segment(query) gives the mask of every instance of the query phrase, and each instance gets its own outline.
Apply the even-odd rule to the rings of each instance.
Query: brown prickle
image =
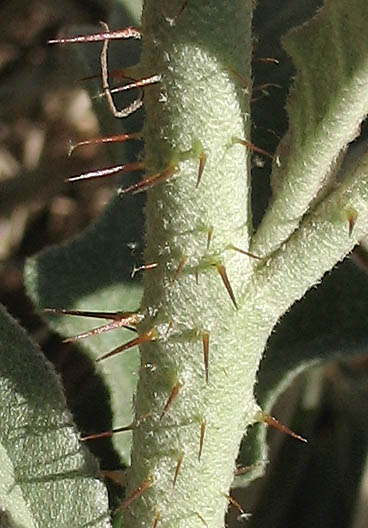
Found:
[[[110,30],[103,32],[93,34],[85,35],[81,35],[73,37],[66,37],[55,39],[48,40],[48,44],[80,43],[97,42],[109,40],[121,40],[131,38],[137,39],[141,39],[142,34],[139,28],[131,26],[128,27],[111,31]]]
[[[250,472],[251,471],[253,466],[245,466],[247,467],[236,468],[234,472],[234,475],[235,477],[243,475]]]
[[[197,190],[200,184],[204,169],[206,164],[207,158],[207,157],[203,150],[200,155],[199,162],[198,174],[197,177],[196,188]]]
[[[43,311],[50,313],[68,315],[101,319],[108,319],[112,320],[111,322],[98,327],[65,339],[62,341],[66,343],[84,339],[94,335],[99,335],[102,333],[118,328],[125,328],[136,332],[136,326],[143,320],[144,316],[136,312],[98,312],[78,310],[54,309],[47,308]]]
[[[123,142],[131,140],[139,140],[142,138],[142,134],[139,131],[134,133],[125,133],[108,136],[101,137],[77,142],[78,143],[70,145],[69,154],[70,157],[76,149],[83,146],[101,144],[108,143]]]
[[[286,426],[281,423],[274,417],[266,414],[262,412],[260,415],[260,417],[259,421],[262,421],[268,425],[277,429],[298,440],[302,442],[307,443],[308,441],[307,439],[296,433]]]
[[[122,165],[117,165],[105,168],[87,172],[76,176],[70,177],[64,180],[67,183],[71,183],[93,179],[103,178],[114,175],[116,174],[142,170],[144,169],[144,163],[140,161]]]
[[[206,424],[206,420],[202,420],[201,424],[200,437],[199,447],[198,458],[198,462],[200,462],[203,450],[204,441],[204,437],[207,423]]]
[[[153,485],[153,479],[152,477],[148,477],[145,481],[132,492],[130,496],[125,499],[120,506],[116,509],[114,513],[117,513],[124,509],[128,506],[135,500],[141,496],[145,491]]]
[[[207,526],[205,527],[209,528],[209,526],[205,519],[203,517],[199,512],[194,512],[195,515],[200,519],[204,526]]]
[[[275,157],[263,149],[255,145],[249,141],[244,139],[237,138],[233,138],[233,142],[236,143],[240,144],[253,151],[257,153],[267,157],[274,161]]]
[[[161,519],[161,516],[159,512],[157,511],[156,510],[155,514],[153,526],[152,528],[157,528],[158,524]]]
[[[129,188],[124,188],[119,190],[119,195],[125,195],[129,193],[136,194],[140,193],[152,188],[157,185],[169,179],[176,172],[176,168],[171,167],[160,173],[151,174],[139,182],[128,187]]]
[[[215,226],[211,225],[208,230],[207,235],[207,251],[209,250],[212,239],[214,228],[214,227]]]
[[[97,363],[127,350],[135,346],[138,346],[144,343],[150,342],[155,340],[158,336],[157,329],[154,327],[130,341],[120,346],[106,354],[95,360]]]
[[[92,434],[81,437],[80,440],[82,442],[86,442],[100,439],[105,438],[111,438],[113,434],[113,431],[111,430],[107,431],[105,431],[100,433]]]
[[[253,87],[253,91],[256,92],[256,91],[260,92],[260,95],[251,99],[250,103],[254,103],[261,100],[266,96],[270,95],[269,90],[267,89],[272,87],[281,89],[283,87],[282,86],[275,83],[265,83],[265,84]],[[263,154],[269,157],[270,157],[270,155],[264,151],[263,153],[261,152],[258,153]]]
[[[118,87],[111,89],[110,92],[112,94],[118,93],[132,89],[141,88],[158,83],[161,79],[161,76],[159,74],[155,74],[141,79],[135,80],[131,83]]]
[[[227,274],[225,266],[221,264],[217,264],[216,267],[219,273],[228,293],[235,308],[238,310],[238,306],[229,280]]]
[[[203,353],[204,360],[205,374],[206,383],[208,384],[209,378],[209,341],[210,335],[208,332],[204,332],[203,334],[202,332]]]
[[[160,416],[160,421],[164,418],[168,410],[177,396],[179,392],[183,385],[179,382],[177,382],[174,386],[166,403],[164,407]]]
[[[228,246],[228,248],[236,251],[249,257],[260,260],[264,260],[260,257],[254,254],[239,248],[231,244],[231,245]]]
[[[270,63],[277,64],[278,65],[280,61],[278,59],[270,57],[260,57],[253,60],[256,62],[266,63]]]
[[[100,439],[103,438],[110,438],[115,434],[121,432],[131,431],[135,428],[134,424],[130,424],[130,425],[99,433],[88,435],[80,438],[80,441],[83,442]]]
[[[351,209],[348,214],[348,219],[349,229],[348,234],[349,232],[349,237],[351,237],[352,233],[358,217],[358,214],[356,210]]]
[[[111,322],[106,324],[84,332],[75,335],[64,339],[62,343],[69,343],[78,341],[97,335],[101,335],[101,334],[115,329],[124,327],[125,328],[136,332],[136,328],[128,326],[129,325],[124,325],[116,321]]]
[[[182,271],[185,265],[187,259],[187,255],[183,255],[175,272],[172,281],[173,284],[175,282]]]
[[[57,314],[68,315],[91,318],[104,319],[111,319],[115,321],[130,321],[126,324],[132,325],[136,325],[144,319],[143,315],[136,312],[129,312],[131,311],[123,312],[118,311],[116,312],[108,312],[76,310],[70,309],[49,308],[45,308],[44,311],[48,313],[53,313]]]
[[[253,91],[260,91],[265,92],[268,88],[272,87],[282,89],[282,86],[278,84],[274,83],[267,83],[253,87]]]
[[[232,497],[228,494],[225,494],[225,496],[231,505],[237,508],[240,513],[243,514],[245,513],[243,509],[239,503]]]
[[[182,450],[179,454],[177,463],[175,471],[172,485],[172,489],[174,489],[176,484],[177,480],[182,464],[184,456],[184,452]]]
[[[241,83],[246,90],[249,91],[249,84],[247,80],[238,72],[232,68],[231,67],[227,67],[228,71],[240,80]]]
[[[142,35],[141,31],[138,27],[132,26],[127,26],[127,27],[114,30],[110,30],[103,32],[86,35],[81,35],[74,37],[69,37],[58,39],[48,41],[48,43],[77,43],[81,42],[85,43],[92,42],[99,42],[109,40],[123,40],[131,38],[137,39],[141,39]]]
[[[141,271],[151,270],[156,268],[158,265],[158,263],[154,262],[156,263],[150,263],[136,267],[134,265],[134,267],[131,274],[131,278],[134,278],[136,274],[137,273]]]
[[[199,271],[198,267],[197,267],[194,272],[195,280],[197,287],[199,283]]]

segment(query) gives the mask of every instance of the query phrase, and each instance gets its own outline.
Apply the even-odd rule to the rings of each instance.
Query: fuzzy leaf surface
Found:
[[[39,350],[26,335],[23,329],[0,306],[0,416],[1,420],[0,437],[0,492],[1,526],[15,528],[62,528],[66,526],[106,528],[110,526],[106,488],[98,477],[98,467],[95,460],[79,440],[72,417],[66,408],[63,394],[58,378]]]
[[[28,292],[39,309],[48,308],[62,308],[84,310],[109,311],[134,310],[138,308],[142,290],[140,283],[132,280],[130,274],[135,262],[127,244],[137,240],[137,230],[141,223],[136,204],[133,200],[121,200],[116,198],[109,205],[95,225],[78,237],[64,245],[47,250],[30,259],[26,267],[26,281]],[[101,363],[101,369],[110,391],[114,417],[113,428],[128,425],[131,421],[131,408],[132,394],[135,388],[138,365],[137,355],[133,350]],[[132,332],[118,329],[80,342],[79,345],[93,360],[132,338]],[[86,319],[77,317],[53,316],[48,318],[51,327],[64,336],[71,336],[102,324],[101,320]],[[129,456],[130,436],[128,432],[120,435],[114,435],[114,445],[119,451],[124,461],[128,461]]]
[[[285,315],[270,338],[264,357],[261,363],[256,389],[257,399],[265,413],[271,413],[272,408],[279,395],[291,384],[298,374],[317,364],[325,364],[335,361],[368,355],[367,341],[368,337],[368,313],[366,301],[368,294],[368,276],[348,260],[329,275],[318,288],[312,290]],[[263,474],[267,461],[266,429],[265,425],[257,425],[251,429],[242,447],[238,462],[240,466],[253,466],[252,471],[236,479],[235,485],[245,485],[251,480]]]
[[[94,225],[76,238],[62,245],[40,253],[29,260],[26,269],[26,283],[29,294],[40,310],[46,307],[104,311],[133,310],[138,307],[142,291],[140,283],[131,279],[130,274],[139,257],[141,246],[137,250],[138,256],[132,254],[127,245],[129,242],[140,243],[142,230],[142,199],[127,199],[123,201],[115,197]],[[122,357],[117,357],[103,364],[100,371],[110,392],[113,411],[113,428],[130,424],[132,414],[131,403],[136,381],[135,373],[138,367],[137,354],[133,351]],[[104,102],[95,96],[101,92],[101,80],[97,78],[86,83],[100,125],[101,135],[109,135],[141,129],[143,113],[137,113],[125,120],[117,120]],[[93,360],[131,338],[132,334],[123,330],[116,330],[78,343],[79,348]],[[101,44],[87,44],[64,48],[63,52],[66,58],[69,52],[81,68],[81,77],[94,75],[100,70],[99,59]],[[102,324],[101,320],[67,317],[48,317],[49,325],[64,337],[68,337]],[[121,1],[113,4],[109,24],[111,28],[139,24],[140,2]],[[109,63],[111,70],[123,68],[137,61],[138,50],[137,42],[116,42],[110,45]],[[140,146],[137,141],[116,145],[106,145],[111,164],[119,164],[136,159]],[[114,435],[113,442],[123,461],[128,464],[130,447],[130,433]],[[99,26],[69,27],[67,35],[86,34],[101,31]],[[134,181],[125,176],[124,186]],[[124,49],[124,53],[113,53],[119,49]],[[119,104],[127,104],[123,100],[115,101]]]
[[[366,89],[368,80],[368,36],[366,30],[366,22],[368,15],[368,3],[364,0],[326,0],[325,4],[311,20],[288,34],[284,41],[284,47],[293,60],[297,73],[291,95],[288,101],[289,131],[281,142],[277,153],[280,163],[274,163],[272,177],[273,197],[268,210],[255,237],[252,250],[270,254],[297,228],[301,218],[316,198],[333,181],[340,162],[340,156],[349,143],[359,135],[360,125],[368,113],[368,94]]]

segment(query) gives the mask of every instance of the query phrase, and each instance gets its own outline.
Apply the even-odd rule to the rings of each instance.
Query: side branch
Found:
[[[292,236],[267,262],[256,274],[254,281],[246,294],[257,298],[259,304],[264,306],[274,324],[293,303],[304,295],[307,290],[320,281],[324,274],[330,270],[350,252],[368,233],[368,154],[366,154],[358,162],[337,190],[333,192],[311,213],[307,216],[298,229]]]
[[[349,143],[359,135],[361,124],[368,114],[368,39],[357,36],[366,34],[366,22],[368,15],[368,3],[360,0],[325,0],[324,6],[311,21],[288,34],[284,42],[284,47],[294,61],[297,72],[293,89],[287,105],[289,117],[289,131],[280,144],[277,154],[280,164],[274,163],[272,175],[272,186],[273,198],[252,243],[251,251],[262,256],[269,256],[285,242],[298,226],[301,220],[321,194],[331,190],[330,184],[334,183],[342,156]]]

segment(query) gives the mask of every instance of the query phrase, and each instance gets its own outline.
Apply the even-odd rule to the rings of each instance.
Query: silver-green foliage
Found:
[[[89,526],[99,528],[108,528],[111,524],[109,518],[107,491],[99,478],[98,465],[88,450],[80,441],[70,413],[67,409],[59,380],[50,365],[16,322],[0,306],[0,417],[1,421],[0,436],[0,525],[5,528],[40,528],[74,526]]]
[[[327,0],[321,11],[307,24],[289,34],[284,44],[298,71],[288,107],[290,128],[277,150],[272,177],[273,196],[259,228],[253,233],[248,152],[233,138],[250,139],[251,55],[252,2],[215,0],[206,3],[190,0],[177,18],[182,2],[145,0],[142,25],[144,43],[141,62],[137,70],[144,75],[161,73],[162,82],[145,93],[146,114],[144,158],[148,174],[175,169],[171,178],[149,191],[146,209],[146,262],[158,262],[158,267],[145,275],[143,300],[140,309],[145,316],[140,333],[155,328],[155,341],[142,346],[140,378],[136,400],[136,418],[141,423],[134,433],[131,474],[127,496],[149,481],[150,487],[127,508],[127,526],[152,526],[159,515],[161,526],[221,527],[240,442],[248,427],[261,417],[254,394],[258,367],[271,332],[283,314],[347,254],[368,232],[368,155],[364,153],[344,170],[340,170],[342,157],[367,114],[368,38],[365,29],[368,7],[364,0]],[[132,308],[125,303],[136,286],[122,282],[128,261],[122,246],[129,241],[129,228],[121,222],[130,205],[115,203],[97,227],[75,245],[45,254],[28,267],[29,288],[40,305],[96,309]],[[308,350],[299,345],[297,352],[291,346],[280,360],[271,395],[264,389],[269,404],[294,373],[307,365]],[[74,255],[81,255],[83,245],[90,254],[80,280],[73,277],[76,289],[69,286],[75,263]],[[206,384],[202,352],[202,336],[210,334],[209,380]],[[234,305],[219,275],[219,266],[225,266],[238,309]],[[63,270],[64,287],[51,289],[56,265]],[[199,160],[205,154],[206,162],[200,185],[196,188]],[[121,405],[122,398],[116,376],[113,391],[115,406]],[[162,412],[175,386],[180,390],[162,419]],[[199,443],[202,424],[206,424],[202,456],[199,461]],[[254,252],[261,260],[237,253],[231,246]],[[172,487],[176,466],[183,457],[174,492]],[[213,226],[213,238],[207,249],[207,233]],[[182,272],[175,278],[176,271],[185,257]],[[123,368],[125,359],[116,358],[116,364]],[[91,280],[97,263],[97,278]],[[115,297],[107,304],[111,291]],[[322,359],[322,352],[312,360]],[[297,353],[297,361],[289,361]]]

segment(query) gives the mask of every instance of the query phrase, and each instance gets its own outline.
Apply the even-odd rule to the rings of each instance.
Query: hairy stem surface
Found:
[[[230,247],[248,249],[250,234],[248,153],[244,147],[234,142],[234,138],[249,139],[249,109],[251,38],[251,2],[216,0],[204,3],[193,0],[180,12],[181,3],[146,0],[143,15],[144,46],[141,67],[144,75],[159,74],[163,77],[158,86],[146,91],[145,161],[147,174],[162,173],[168,169],[175,171],[169,179],[149,190],[146,211],[146,263],[155,262],[159,266],[145,275],[145,290],[141,308],[146,317],[140,332],[150,331],[154,340],[141,347],[142,368],[136,400],[136,418],[139,424],[134,433],[131,474],[127,497],[147,486],[143,493],[126,508],[126,527],[153,526],[158,518],[160,527],[222,527],[239,444],[248,424],[254,422],[258,408],[253,395],[254,382],[265,339],[260,339],[256,346],[250,343],[244,317],[240,317],[236,306],[250,275],[254,260]],[[208,344],[208,372],[206,381],[206,340]],[[203,174],[198,185],[199,171],[204,164]]]

